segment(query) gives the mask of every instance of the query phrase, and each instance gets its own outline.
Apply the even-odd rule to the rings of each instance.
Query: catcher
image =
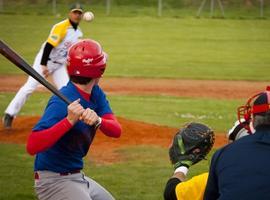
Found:
[[[176,134],[173,140],[173,142],[169,150],[170,159],[175,169],[173,177],[168,181],[165,189],[164,196],[165,200],[174,200],[181,199],[185,200],[189,199],[191,200],[202,199],[204,192],[205,186],[207,181],[208,173],[205,173],[193,178],[186,182],[184,182],[189,168],[203,159],[209,153],[213,146],[214,142],[214,132],[207,126],[203,124],[197,123],[191,123],[187,125]]]
[[[191,165],[196,163],[202,159],[199,157],[204,157],[207,153],[212,147],[214,140],[214,136],[212,131],[208,127],[204,126],[196,132],[193,131],[194,135],[198,135],[197,140],[198,141],[192,140],[193,144],[191,144],[191,137],[186,133],[192,133],[192,130],[196,130],[193,128],[200,125],[193,123],[192,124],[193,129],[189,128],[190,129],[185,128],[182,131],[178,132],[174,138],[173,144],[170,149],[170,154],[171,160],[174,165],[176,169],[174,174],[167,184],[165,189],[164,196],[165,200],[202,200],[206,186],[208,178],[208,173],[204,173],[194,177],[187,181],[185,181],[188,170]],[[249,123],[242,119],[240,124],[238,120],[237,120],[232,128],[228,132],[227,136],[228,140],[228,144],[243,137],[250,134],[244,126]],[[187,157],[190,147],[197,146],[205,145],[205,153],[201,155],[198,154],[194,156],[193,150],[189,159],[189,155]],[[205,133],[205,139],[203,143],[200,142],[201,133]],[[179,151],[186,151],[186,153],[179,153]],[[195,157],[200,159],[193,161]],[[178,144],[186,144],[184,146]]]

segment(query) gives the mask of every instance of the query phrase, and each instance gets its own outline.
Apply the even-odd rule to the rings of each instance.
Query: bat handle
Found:
[[[60,93],[58,94],[60,94],[59,97],[60,98],[68,105],[72,103],[72,102],[65,97],[65,96]]]

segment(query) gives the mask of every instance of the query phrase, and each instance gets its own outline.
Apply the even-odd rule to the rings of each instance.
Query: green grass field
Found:
[[[260,81],[269,79],[270,49],[270,20],[208,19],[196,19],[192,17],[179,18],[168,16],[161,18],[140,14],[141,10],[137,12],[125,10],[130,16],[120,16],[125,13],[113,14],[113,17],[106,17],[99,9],[96,13],[96,18],[94,22],[89,24],[84,22],[81,25],[86,38],[90,37],[100,41],[109,55],[109,66],[105,76],[116,77],[138,77],[190,79],[245,80]],[[209,124],[216,132],[223,133],[229,129],[236,119],[236,107],[243,103],[242,99],[230,100],[221,100],[206,98],[199,98],[160,96],[108,96],[116,115],[136,120],[175,127],[181,127],[184,123],[192,121],[199,121]],[[85,172],[110,190],[118,200],[161,200],[164,186],[173,171],[168,160],[167,149],[154,146],[132,146],[117,150],[126,159],[119,163],[108,165],[101,165],[92,160],[85,160]],[[0,37],[9,44],[31,63],[43,42],[46,38],[52,25],[62,19],[45,15],[33,15],[30,7],[30,12],[25,15],[15,14],[5,15],[1,14]],[[33,158],[26,154],[24,145],[6,144],[0,142],[0,199],[17,200],[35,199],[33,187]],[[46,93],[34,93],[27,102],[19,115],[41,115],[50,95]],[[0,75],[6,75],[23,74],[19,70],[0,56]],[[15,93],[11,92],[0,92],[0,113],[2,113]],[[202,162],[190,169],[189,177],[208,170],[210,160]]]
[[[268,80],[270,59],[269,55],[270,43],[270,20],[248,20],[196,19],[188,18],[188,19],[144,17],[97,17],[93,23],[87,23],[83,22],[81,26],[84,32],[84,37],[88,38],[91,37],[101,42],[105,49],[109,54],[109,66],[106,75],[111,76],[142,77],[148,77],[157,78],[161,77],[172,78],[197,79],[251,80]],[[0,15],[2,22],[0,26],[0,38],[4,40],[26,58],[31,64],[42,43],[47,37],[50,29],[53,24],[64,18],[56,18],[48,16],[16,15]],[[7,74],[22,73],[7,61],[1,58],[0,63],[0,74]]]
[[[140,199],[145,200],[161,200],[164,186],[172,171],[171,167],[168,160],[167,150],[163,148],[144,146],[137,146],[118,150],[128,159],[125,162],[108,165],[97,165],[93,162],[85,161],[85,173],[97,181],[113,193],[113,194],[117,200],[136,200]],[[7,199],[11,200],[15,199],[26,200],[35,199],[33,187],[33,158],[26,154],[24,145],[4,144],[0,144],[0,172],[1,176],[0,181],[0,189],[1,187],[0,199]],[[203,161],[191,168],[189,176],[208,171],[209,162],[208,161]]]

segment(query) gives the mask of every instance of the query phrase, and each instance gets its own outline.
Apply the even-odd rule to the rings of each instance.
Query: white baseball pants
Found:
[[[10,103],[7,108],[5,112],[6,113],[12,116],[16,116],[19,112],[25,103],[27,99],[33,92],[37,87],[40,83],[30,76],[29,76],[27,81],[26,82],[19,90],[16,95]],[[57,88],[59,89],[61,88],[67,84],[69,80],[68,74],[67,73],[65,64],[54,63],[50,61],[48,61],[47,66],[50,73]],[[42,54],[43,51],[40,51],[37,55],[35,59],[33,67],[37,72],[43,76],[42,71],[41,65],[40,65]]]

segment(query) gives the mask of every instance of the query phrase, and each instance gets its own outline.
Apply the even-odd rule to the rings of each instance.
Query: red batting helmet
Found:
[[[270,87],[269,85],[266,89],[266,91],[259,93],[251,97],[244,106],[240,106],[238,109],[238,118],[240,123],[243,124],[246,129],[249,130],[249,127],[246,123],[246,125],[241,122],[241,119],[243,119],[247,122],[250,122],[252,115],[258,115],[263,114],[269,111],[270,109]]]
[[[102,49],[101,45],[97,42],[93,40],[89,39],[85,39],[78,42],[71,46],[68,52],[67,63],[67,70],[69,75],[81,77],[93,78],[97,78],[101,77],[105,70],[107,57],[106,53],[102,51]]]

